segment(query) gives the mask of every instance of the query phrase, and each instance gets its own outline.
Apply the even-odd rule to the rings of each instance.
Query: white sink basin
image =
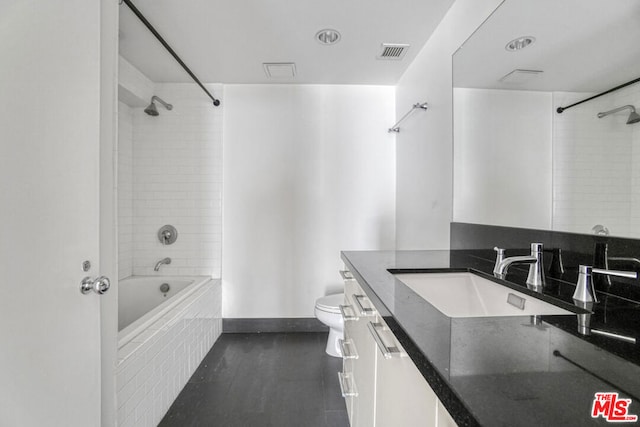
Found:
[[[410,274],[396,274],[395,277],[414,291],[445,315],[452,318],[477,317],[516,316],[537,315],[570,315],[574,313],[558,307],[470,273],[412,273]],[[508,298],[513,304],[507,303]],[[517,307],[512,304],[524,307]]]

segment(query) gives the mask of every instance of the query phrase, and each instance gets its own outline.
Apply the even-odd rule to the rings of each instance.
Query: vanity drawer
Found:
[[[377,315],[377,311],[356,280],[345,280],[345,304],[353,307],[353,310],[358,318],[365,317],[372,317]]]

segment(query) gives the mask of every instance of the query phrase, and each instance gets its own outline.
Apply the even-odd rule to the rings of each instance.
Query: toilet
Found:
[[[315,305],[315,315],[317,319],[330,328],[329,336],[327,342],[326,349],[326,353],[335,357],[342,357],[342,352],[340,346],[339,340],[343,339],[343,334],[344,324],[339,305],[344,304],[344,294],[333,294],[317,299]]]

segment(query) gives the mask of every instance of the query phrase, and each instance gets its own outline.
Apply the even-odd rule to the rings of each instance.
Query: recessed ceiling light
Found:
[[[341,37],[340,33],[336,30],[332,29],[323,29],[316,33],[316,40],[322,44],[328,45],[332,45],[337,43],[340,41]]]
[[[507,51],[514,52],[523,49],[528,46],[529,46],[535,42],[535,37],[529,36],[523,36],[513,40],[506,44],[505,48]]]

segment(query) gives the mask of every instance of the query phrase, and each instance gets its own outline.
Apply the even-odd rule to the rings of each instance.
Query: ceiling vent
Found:
[[[263,68],[267,77],[272,78],[291,78],[295,77],[296,73],[296,68],[295,63],[263,63]]]
[[[539,77],[543,74],[542,70],[515,69],[498,80],[501,82],[507,84],[524,84],[529,82]]]
[[[376,59],[389,60],[401,60],[410,46],[409,44],[395,44],[385,43],[381,45],[381,50]]]

